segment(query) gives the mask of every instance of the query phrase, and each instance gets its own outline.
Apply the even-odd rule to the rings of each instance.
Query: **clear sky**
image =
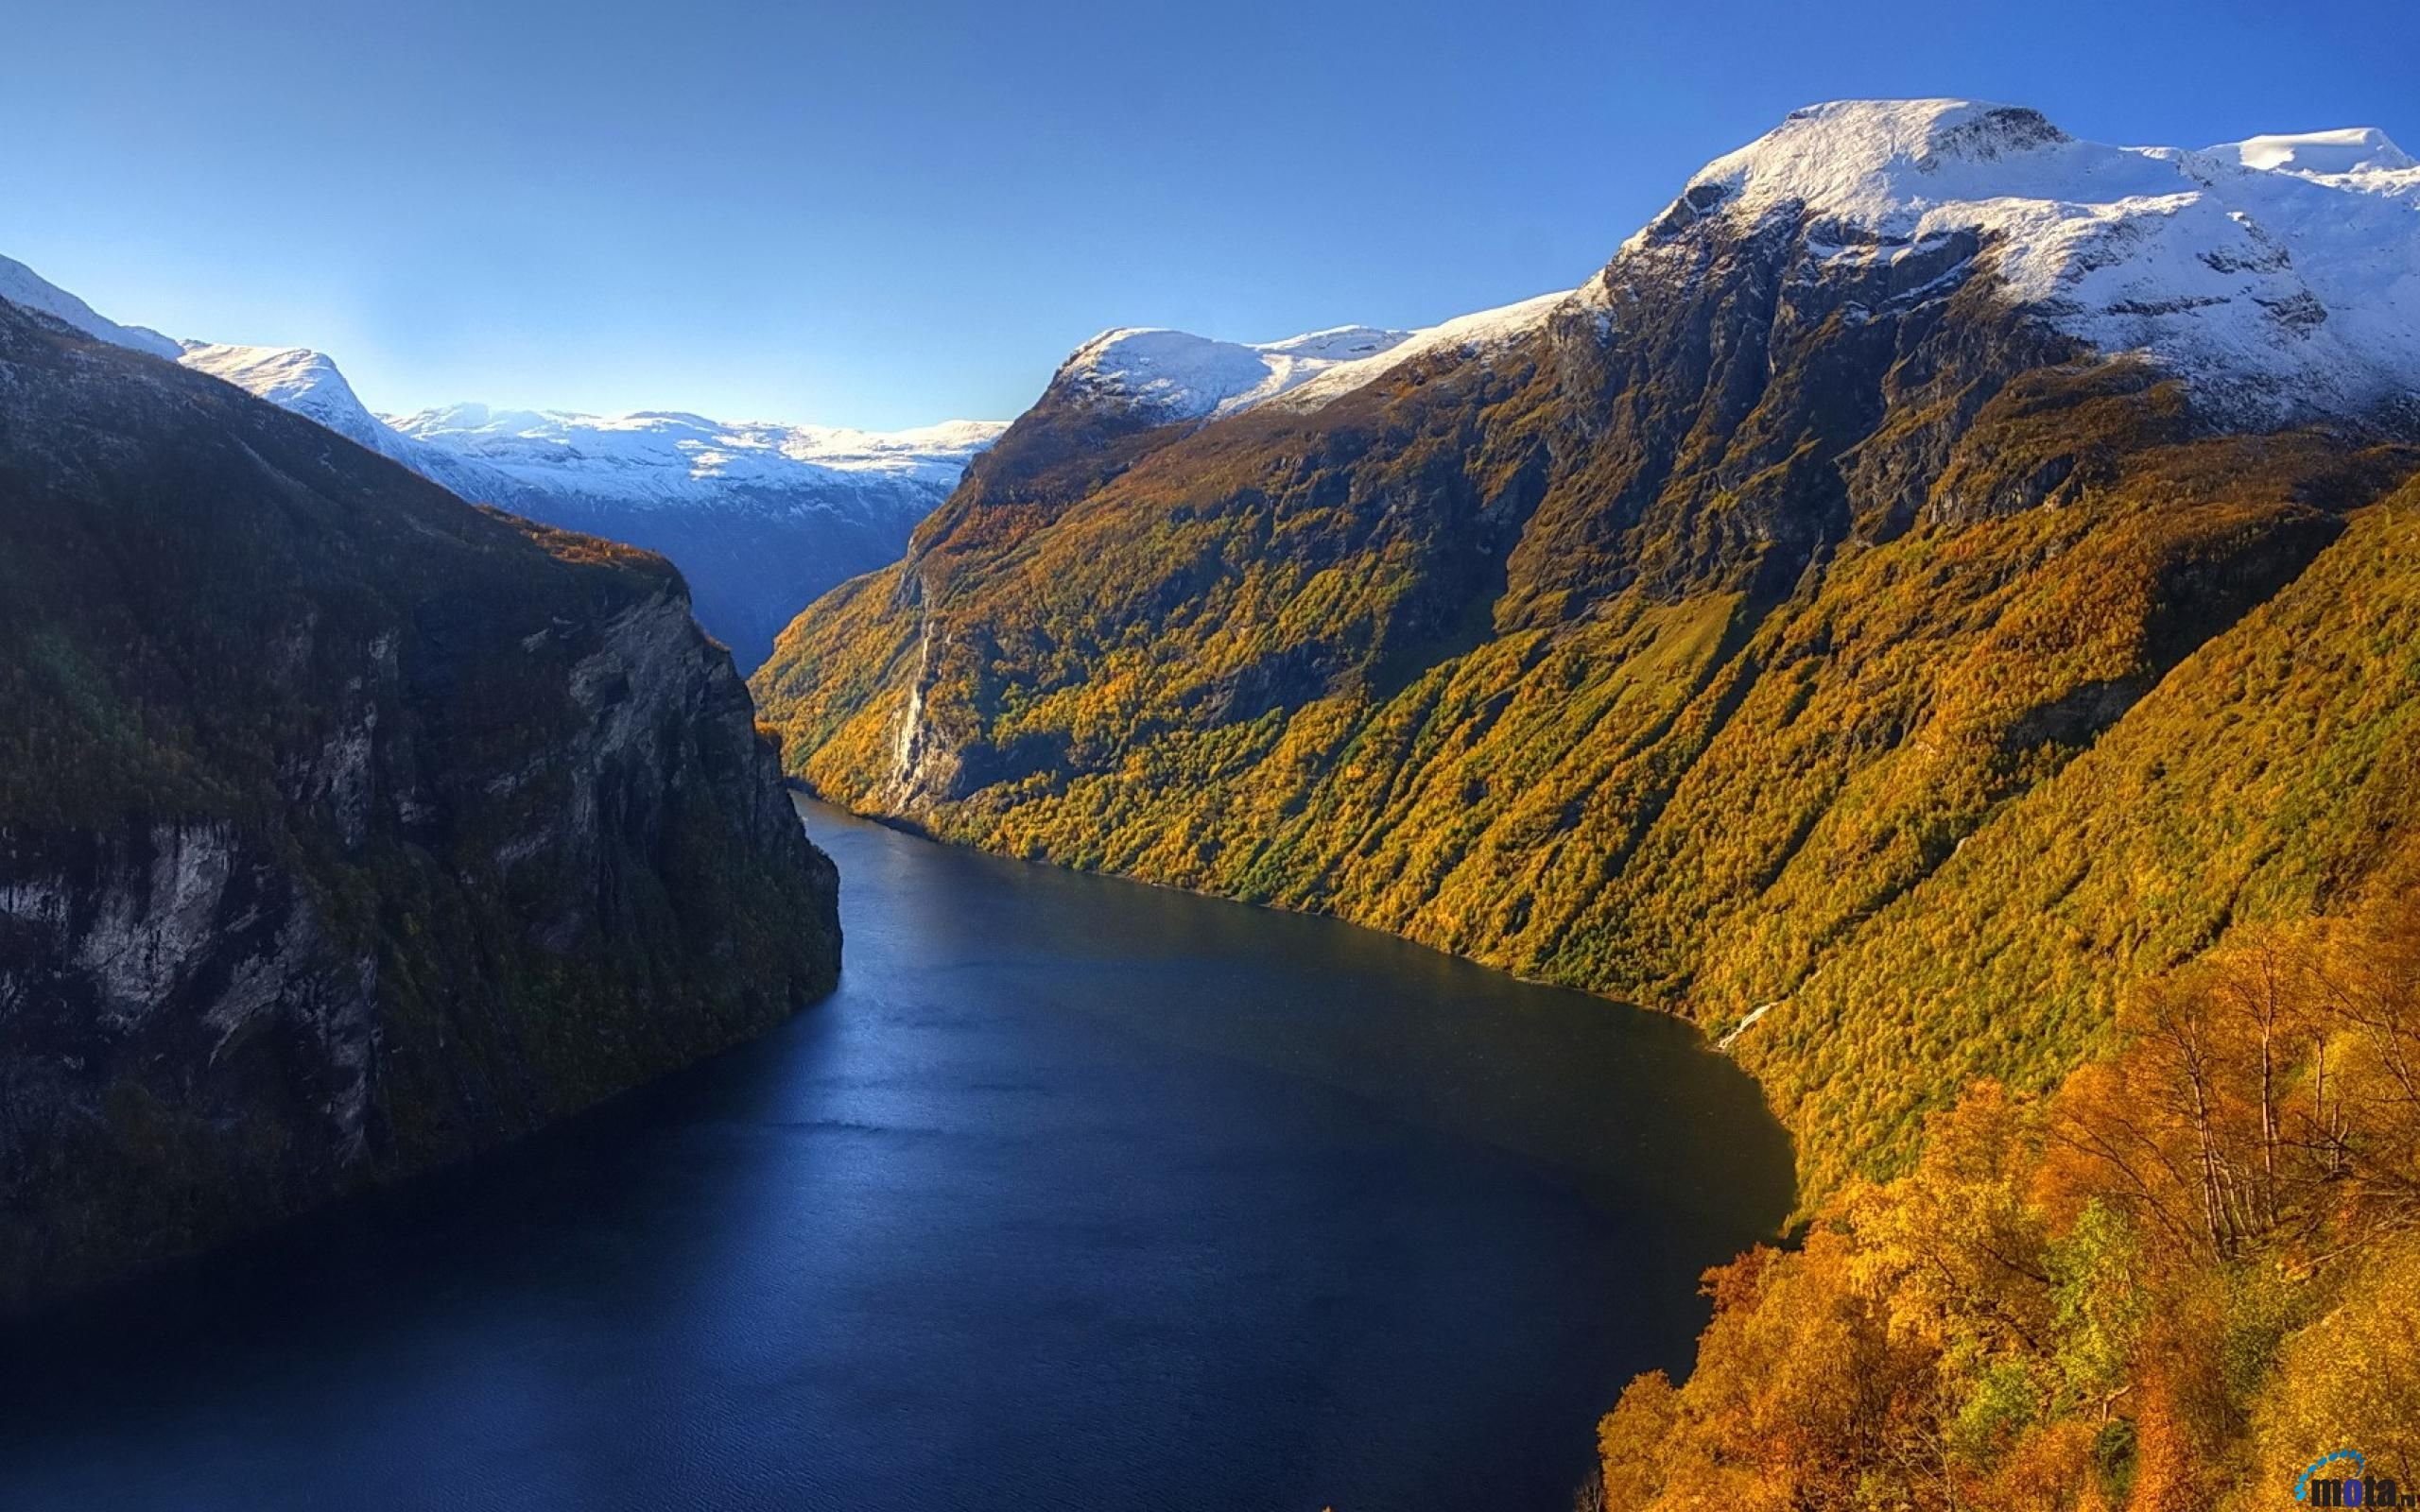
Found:
[[[0,62],[0,248],[116,318],[205,339],[315,345],[334,355],[372,407],[398,411],[455,400],[598,410],[648,408],[886,427],[1021,410],[1067,350],[1104,326],[1150,323],[1251,340],[1349,322],[1412,326],[1581,282],[1706,162],[1818,98],[1948,94],[2032,105],[2081,137],[2197,146],[2265,131],[2375,124],[2420,152],[2420,7],[2410,0],[2331,6],[2118,0],[1913,4],[1878,0],[1667,0],[1659,5],[1535,3],[946,3],[628,5],[614,0],[424,0],[410,6],[210,0],[13,0]]]

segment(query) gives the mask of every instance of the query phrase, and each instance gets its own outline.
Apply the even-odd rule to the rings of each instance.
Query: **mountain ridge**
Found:
[[[2224,379],[2252,390],[2236,401],[2272,400],[2265,421],[2358,413],[2391,387],[2376,372],[2301,396],[2269,359],[2316,326],[2383,301],[2387,315],[2335,360],[2394,376],[2407,390],[2420,380],[2420,296],[2410,289],[2420,273],[2406,212],[2420,213],[2420,164],[2376,127],[2271,134],[2199,148],[2112,146],[2073,138],[2031,109],[1938,97],[1933,99],[1833,101],[1798,110],[1768,135],[1705,163],[1670,205],[1628,240],[1612,263],[1569,296],[1547,295],[1410,332],[1346,325],[1273,341],[1237,342],[1161,328],[1115,327],[1077,347],[1052,379],[1168,421],[1207,421],[1271,402],[1312,403],[1346,392],[1466,329],[1508,338],[1532,329],[1565,297],[1605,309],[1621,259],[1707,215],[1804,215],[1858,239],[1837,252],[1911,251],[1960,230],[2002,240],[1996,262],[2021,302],[2054,308],[2054,322],[2111,356],[2134,351],[2188,380]],[[2290,270],[2292,244],[2350,206],[2363,216],[2349,240],[2391,256],[2393,266],[2374,283],[2319,293],[2288,277],[2271,287],[2258,276]],[[2122,288],[2101,297],[2075,287],[2113,265],[2107,244],[2162,239],[2153,227],[2192,215],[2187,247],[2144,275],[2171,283],[2199,265],[2214,286],[2177,295],[2173,310]],[[2214,307],[2250,303],[2275,330],[2214,336],[2199,329]],[[1961,168],[2031,177],[1977,198],[1955,193]],[[2327,247],[2332,261],[2358,261],[2342,247]]]
[[[2136,351],[2200,387],[2202,401],[2270,423],[2315,415],[2352,416],[2387,398],[2407,398],[2420,370],[2420,262],[2411,217],[2420,211],[2420,168],[2375,129],[2257,138],[2205,149],[2107,146],[2072,138],[2032,110],[1942,99],[1834,102],[1799,111],[1770,134],[1703,167],[1670,208],[1624,246],[1624,254],[1646,251],[1703,216],[1742,224],[1790,214],[1811,222],[1810,243],[1834,258],[1868,258],[1962,232],[1995,239],[1991,259],[2014,301],[2043,309],[2053,325],[2108,355]],[[2307,169],[2296,150],[2335,152],[2326,170]]]
[[[118,346],[176,361],[182,353],[179,343],[147,327],[122,326],[100,316],[80,299],[41,278],[24,264],[0,254],[0,299],[54,318],[79,332]]]
[[[1718,160],[1582,285],[1490,342],[1383,352],[1345,392],[1189,418],[1055,382],[917,531],[905,562],[835,590],[788,628],[753,684],[793,773],[828,798],[985,848],[1348,917],[1526,974],[1680,1010],[1718,1031],[1778,1002],[1737,1042],[1799,1139],[1809,1194],[1906,1157],[1922,1113],[1974,1074],[2044,1086],[2101,1032],[2121,979],[2077,972],[2079,941],[2117,926],[2123,892],[2090,886],[2073,936],[2012,938],[2005,900],[1935,878],[2012,813],[2078,758],[2138,718],[2174,739],[2179,717],[2145,698],[2330,554],[2416,464],[2420,427],[2393,331],[2335,384],[2308,384],[2279,411],[2273,360],[2326,322],[2278,321],[2253,296],[2290,274],[2315,300],[2340,291],[2341,239],[2276,232],[2285,258],[2234,266],[2249,231],[2185,180],[2207,153],[2080,146],[2032,112],[1936,100],[1849,110],[1857,151],[1830,154],[1816,183],[1792,177],[1808,114]],[[2293,909],[2371,874],[2348,858],[2297,877],[2214,867],[2164,893],[2136,972],[2246,907]],[[2357,200],[2394,266],[2420,266],[2420,226],[2397,179],[2246,188],[2241,165],[2220,176],[2227,194]],[[2077,334],[2132,284],[2173,269],[2179,247],[2230,299],[2140,314],[2113,351]],[[2230,822],[2265,835],[2286,821],[2272,791],[2229,786]],[[2265,862],[2353,847],[2357,837],[2323,822]],[[2253,346],[2202,340],[2192,320],[2265,320]],[[2014,234],[2046,216],[2072,225],[2028,262]],[[1922,203],[1858,197],[1902,179],[1940,189]],[[2325,765],[2309,733],[2285,740],[2280,760]],[[1989,172],[2018,174],[2031,197],[1983,195]],[[2113,193],[2049,197],[2074,171]],[[2034,1002],[2003,972],[2021,962],[2048,994]]]
[[[408,416],[379,416],[361,401],[333,359],[315,350],[170,340],[144,328],[120,326],[17,262],[0,259],[0,296],[52,316],[98,339],[180,362],[304,416],[461,495],[557,525],[596,533],[663,552],[688,572],[701,622],[752,668],[796,608],[830,585],[895,558],[914,524],[944,498],[969,460],[995,439],[1004,423],[957,420],[889,434],[826,426],[724,422],[671,410],[611,417],[455,404]]]

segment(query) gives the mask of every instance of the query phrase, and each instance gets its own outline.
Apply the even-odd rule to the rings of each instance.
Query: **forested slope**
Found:
[[[827,796],[974,845],[1354,919],[1521,972],[1673,1009],[1736,1040],[1798,1136],[1808,1195],[1910,1158],[1920,1115],[1979,1074],[2045,1088],[2102,1041],[2124,987],[2205,948],[2230,923],[2349,897],[2407,835],[2395,731],[2411,677],[2395,493],[2420,462],[2410,396],[2345,368],[2327,383],[2285,381],[2365,313],[2331,306],[2342,275],[2297,218],[2338,210],[2406,256],[2420,246],[2402,179],[2287,181],[2204,155],[2076,144],[2032,112],[1934,101],[1820,107],[1708,169],[1582,290],[1421,337],[1259,403],[1165,406],[1121,392],[1086,348],[917,534],[907,561],[828,594],[789,627],[754,686],[794,772]],[[2080,195],[2126,175],[2185,197],[2087,204],[2032,194]]]

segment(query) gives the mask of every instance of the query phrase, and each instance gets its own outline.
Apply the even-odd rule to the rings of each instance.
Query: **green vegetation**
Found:
[[[1907,1149],[1916,1115],[1976,1076],[1996,1075],[2035,1090],[2051,1084],[2085,1049],[2102,1046],[2125,988],[2189,959],[2237,926],[2344,907],[2420,841],[2420,487],[2352,516],[2349,529],[2286,589],[2186,659],[2073,764],[2003,806],[1920,884],[1869,919],[1812,980],[1740,1040],[1745,1059],[1796,1127],[1882,1124],[1892,1145]],[[1927,1068],[1923,1083],[1887,1094],[1859,1064]],[[1819,1186],[1841,1169],[1817,1141],[1801,1161]]]
[[[1309,416],[1266,413],[1136,438],[1087,472],[1068,396],[1048,397],[923,532],[908,562],[834,593],[791,626],[755,686],[791,770],[831,798],[995,850],[1355,919],[1519,972],[1673,1009],[1727,1040],[1797,1139],[1803,1238],[1713,1273],[1715,1315],[1689,1380],[1640,1379],[1607,1419],[1585,1507],[2058,1509],[2266,1504],[2319,1452],[2354,1445],[2409,1489],[2420,1482],[2406,1357],[2420,1318],[2420,450],[2339,433],[2214,434],[2177,387],[2130,361],[2091,362],[2010,319],[1983,278],[1913,311],[1843,275],[1779,277],[1750,245],[1713,248],[1680,286],[1621,280],[1602,328],[1576,317],[1493,364],[1429,362]]]
[[[1720,382],[1696,413],[1667,390],[1651,409],[1692,438],[1654,468],[1580,426],[1568,356],[1409,374],[1308,418],[1254,412],[1160,444],[1074,488],[980,472],[925,531],[909,562],[838,589],[792,626],[755,687],[793,772],[838,802],[909,817],[949,840],[1364,921],[1525,974],[1673,1009],[1720,1033],[1773,1005],[1737,1043],[1797,1136],[1809,1197],[1910,1160],[1923,1116],[1977,1075],[2038,1091],[2104,1041],[2119,992],[2205,948],[2233,919],[2299,916],[2358,887],[2400,835],[2420,581],[2407,567],[2412,503],[2372,506],[2414,467],[2414,453],[2317,434],[2197,436],[2176,390],[2124,364],[2029,368],[1943,405],[1885,387],[1846,446],[1789,427],[1833,423],[1787,384],[1741,417]],[[1858,491],[1886,472],[1875,457],[1960,413],[1912,508]],[[1812,514],[1830,537],[1793,542]]]

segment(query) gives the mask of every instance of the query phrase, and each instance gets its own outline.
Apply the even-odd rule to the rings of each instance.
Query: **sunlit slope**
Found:
[[[1828,1133],[1801,1146],[1806,1176],[1822,1185],[1860,1150],[1911,1148],[1915,1110],[1939,1105],[1970,1076],[1993,1074],[2042,1087],[2108,1027],[2122,989],[2204,951],[2234,923],[2350,909],[2372,881],[2420,848],[2420,486],[2365,511],[2294,583],[2187,658],[2081,758],[1994,816],[1929,877],[1860,927],[1812,979],[1740,1040],[1739,1048],[1793,1126]],[[1922,1067],[1922,1079],[1885,1073]]]
[[[2274,184],[2196,155],[2076,145],[2029,112],[1919,103],[1807,114],[1706,173],[1582,289],[1487,330],[1235,409],[1170,418],[1073,360],[888,570],[831,593],[791,625],[753,687],[794,771],[830,798],[975,845],[1354,919],[1517,971],[1670,1008],[1737,1039],[1800,1136],[1812,1194],[1849,1165],[1893,1166],[1908,1151],[1913,1115],[1983,1073],[2042,1085],[2089,1051],[2124,980],[2184,958],[2237,912],[2304,909],[2319,885],[2352,888],[2402,823],[2343,799],[2330,720],[2286,721],[2274,691],[2184,683],[2367,541],[2369,513],[2420,464],[2409,405],[2381,389],[2270,383],[2313,353],[2259,350],[2261,367],[2208,335],[2218,304],[2142,317],[2143,348],[2104,351],[2101,316],[2079,324],[2080,278],[2119,325],[2169,265],[2096,261],[2144,245],[2108,230],[2150,212],[2121,195],[2048,274],[1992,185],[2030,194],[2086,160],[2262,206],[2356,194],[2377,235],[2420,249],[2397,168]],[[2176,773],[2232,750],[2312,812],[2213,780],[2190,788],[2203,825],[2174,835],[2148,810],[2083,811],[2109,783],[2067,775],[2080,757],[2144,743]],[[2012,868],[2124,857],[2109,830],[2160,851],[2179,884],[2077,882],[2055,926]],[[2305,341],[2260,312],[2277,269],[2217,258],[2177,288],[2224,274],[2242,331]],[[2342,653],[2370,630],[2331,620],[2291,632],[2296,677]],[[1952,169],[1978,198],[1925,211],[1916,191]],[[2307,241],[2294,278],[2336,288],[2325,238]],[[2297,884],[2274,868],[2325,854]]]

